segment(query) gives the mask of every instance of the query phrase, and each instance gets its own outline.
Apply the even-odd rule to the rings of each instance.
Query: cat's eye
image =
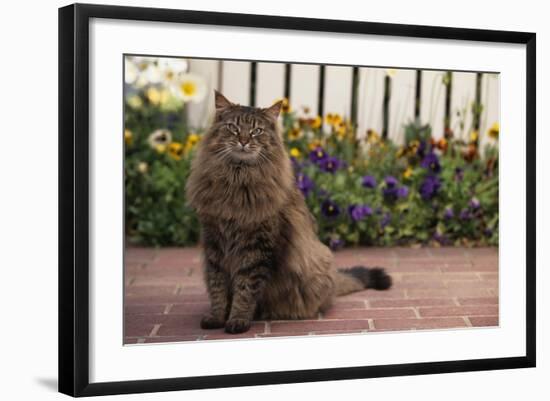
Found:
[[[254,137],[258,136],[264,133],[263,129],[261,128],[255,128],[255,129],[251,131],[251,136]]]
[[[232,123],[228,123],[226,126],[229,131],[235,135],[238,135],[239,133],[239,129],[236,125]]]

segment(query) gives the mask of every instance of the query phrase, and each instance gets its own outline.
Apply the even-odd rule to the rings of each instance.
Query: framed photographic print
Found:
[[[74,396],[162,391],[531,367],[535,366],[535,34],[531,33],[208,12],[77,4],[59,9],[59,391]]]

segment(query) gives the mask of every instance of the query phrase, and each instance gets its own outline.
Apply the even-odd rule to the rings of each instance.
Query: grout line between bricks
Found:
[[[417,319],[421,319],[421,316],[420,315],[417,307],[414,307],[412,308],[415,314]]]
[[[368,299],[364,299],[363,301],[364,301],[365,308],[368,309],[370,308],[370,303]]]
[[[463,315],[463,319],[468,327],[473,327],[473,326],[469,318],[470,317],[464,316]]]
[[[266,321],[265,323],[264,334],[271,334],[271,323],[270,321]]]
[[[145,338],[141,337],[142,338],[138,338],[137,341],[138,344],[142,344],[145,343]]]

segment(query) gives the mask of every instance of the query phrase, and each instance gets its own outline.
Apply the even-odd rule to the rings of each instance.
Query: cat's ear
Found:
[[[233,105],[227,98],[218,91],[214,89],[215,95],[215,106],[216,110],[224,109]]]
[[[277,119],[281,111],[283,101],[281,100],[280,100],[268,108],[263,109],[263,112],[270,117],[275,120]]]

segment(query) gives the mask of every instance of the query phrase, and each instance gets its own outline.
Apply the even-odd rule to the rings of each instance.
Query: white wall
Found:
[[[57,139],[57,78],[57,6],[66,5],[66,1],[16,1],[4,6],[0,27],[2,31],[1,96],[3,150],[0,165],[2,184],[0,211],[2,254],[2,276],[0,296],[2,327],[0,338],[2,384],[0,392],[6,400],[41,400],[68,399],[54,392],[56,374],[57,342],[56,326],[57,296]],[[184,2],[172,0],[109,0],[118,4],[289,15],[343,19],[358,19],[386,22],[534,31],[538,33],[538,181],[538,311],[539,367],[535,369],[468,373],[259,387],[113,397],[106,397],[101,400],[217,400],[221,399],[258,400],[333,400],[345,397],[375,400],[524,400],[547,400],[550,371],[548,343],[548,311],[550,307],[548,291],[542,291],[549,285],[550,248],[544,244],[550,235],[550,216],[545,207],[550,201],[550,185],[544,177],[550,175],[550,159],[544,156],[550,145],[550,125],[545,115],[550,107],[550,82],[547,75],[550,52],[550,30],[543,2],[531,0],[516,2],[465,0],[453,5],[439,1],[422,1],[360,2],[349,0],[311,3],[288,0],[273,2],[247,2],[243,0],[188,0]]]

